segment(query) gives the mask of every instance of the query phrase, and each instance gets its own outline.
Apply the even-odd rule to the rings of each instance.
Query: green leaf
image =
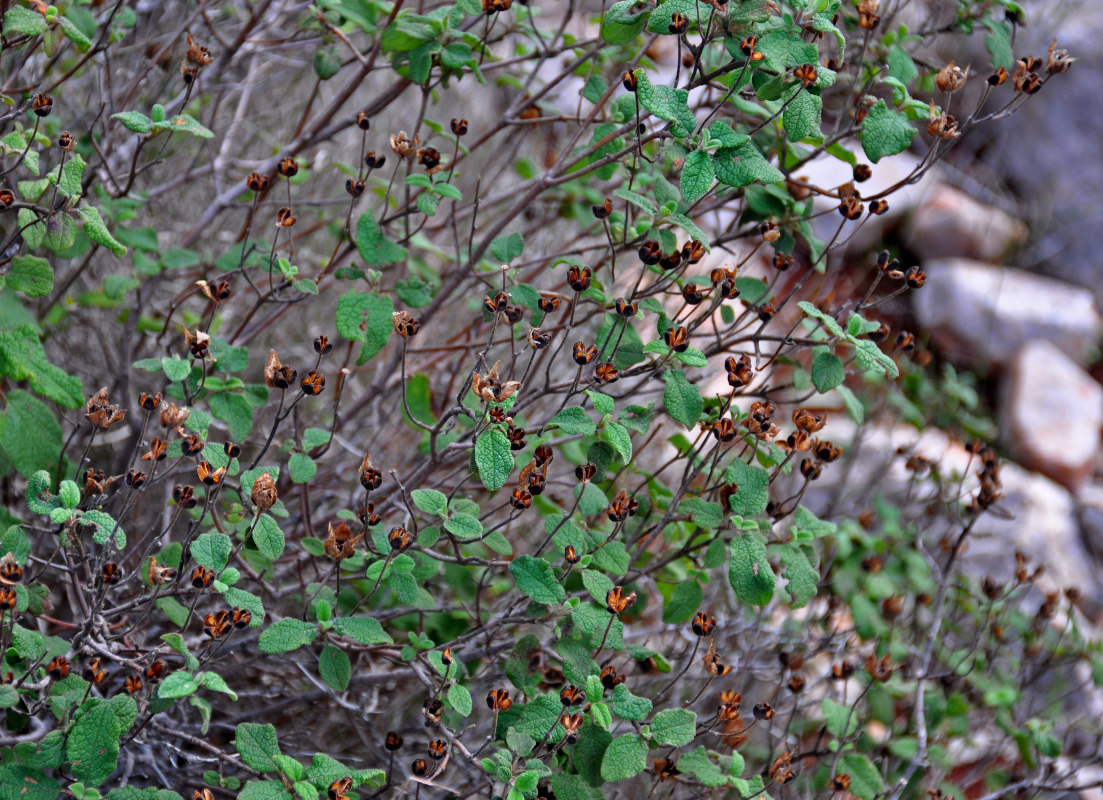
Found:
[[[249,780],[237,796],[237,800],[292,800],[292,795],[286,791],[282,782],[270,780],[265,781]],[[267,771],[275,771],[274,768]]]
[[[197,537],[191,547],[191,554],[197,563],[219,573],[226,567],[232,547],[231,539],[226,535],[221,533],[204,533]]]
[[[807,90],[797,90],[796,94],[786,107],[782,117],[783,126],[787,139],[791,142],[798,142],[807,138],[812,137],[819,139],[822,135],[820,130],[822,110],[822,100],[819,95]]]
[[[318,630],[316,625],[301,620],[290,618],[285,618],[274,623],[259,636],[258,647],[262,652],[272,654],[292,651],[310,643],[317,637]]]
[[[316,462],[304,453],[295,453],[290,458],[288,464],[288,468],[290,476],[293,482],[301,484],[309,482],[315,475],[317,471],[317,466]]]
[[[477,516],[463,512],[458,512],[444,522],[444,529],[464,541],[470,541],[479,538],[483,533],[483,527]]]
[[[254,416],[252,407],[243,395],[235,392],[220,392],[210,396],[209,405],[211,414],[216,418],[226,422],[231,440],[240,442],[246,438],[253,426]]]
[[[732,540],[730,547],[729,580],[739,600],[753,605],[766,606],[773,597],[776,578],[769,563],[765,547],[761,540],[754,534],[746,533],[739,535]]]
[[[120,120],[125,127],[133,132],[144,133],[149,133],[152,129],[153,122],[150,118],[140,112],[134,111],[124,111],[112,115],[111,118]]]
[[[670,370],[665,373],[664,405],[671,418],[690,429],[695,428],[703,409],[703,399],[697,386],[687,381],[684,374],[681,370]]]
[[[661,84],[657,85],[652,84],[643,70],[636,70],[637,84],[636,94],[641,106],[660,119],[673,123],[671,131],[676,136],[689,136],[696,126],[696,118],[688,106],[688,90],[678,89]]]
[[[688,744],[696,737],[696,714],[688,709],[675,708],[661,711],[654,716],[650,724],[651,734],[655,740],[661,744],[676,746],[682,746]]]
[[[791,597],[791,608],[801,608],[807,605],[808,601],[816,595],[819,578],[819,573],[811,564],[805,552],[797,542],[791,542],[780,549],[780,561],[782,566],[781,577],[788,579],[786,590]]]
[[[261,772],[271,772],[276,771],[277,767],[272,757],[280,753],[275,726],[269,724],[241,723],[236,728],[234,741],[235,747],[245,764]]]
[[[524,243],[522,234],[514,232],[506,235],[500,236],[492,241],[489,249],[491,253],[499,262],[507,264],[521,256],[523,252]]]
[[[897,154],[907,149],[916,134],[916,130],[903,112],[899,112],[889,108],[884,101],[880,100],[871,108],[862,125],[860,140],[867,158],[876,164],[881,158]]]
[[[850,707],[842,704],[826,696],[821,703],[828,733],[837,738],[845,738],[851,736],[856,731],[859,721],[857,713],[851,713]]]
[[[333,630],[339,634],[350,638],[364,645],[374,645],[393,644],[393,638],[385,632],[377,619],[370,617],[338,617],[333,622]]]
[[[678,770],[687,774],[692,775],[705,786],[715,787],[727,784],[727,778],[717,765],[711,759],[703,746],[699,746],[696,750],[682,753],[678,759],[677,764]]]
[[[1008,23],[989,19],[985,23],[989,30],[985,40],[986,48],[991,55],[993,68],[1003,67],[1010,71],[1015,71],[1015,61],[1012,48],[1012,28]]]
[[[633,721],[642,721],[651,713],[652,703],[650,699],[633,695],[622,682],[614,688],[612,696],[612,704],[613,712],[623,719]]]
[[[600,774],[605,781],[612,782],[628,779],[640,774],[646,767],[646,760],[649,748],[646,741],[636,734],[629,734],[614,739],[608,746],[602,756]]]
[[[651,10],[647,9],[634,14],[630,12],[639,4],[634,0],[621,0],[608,9],[602,22],[601,31],[601,36],[608,44],[626,44],[632,41],[640,34],[648,20]]]
[[[481,433],[476,441],[474,453],[475,461],[481,481],[489,491],[495,491],[504,485],[514,467],[514,459],[508,438],[498,428],[491,428]]]
[[[120,257],[126,254],[126,248],[113,237],[107,228],[97,208],[82,202],[77,210],[84,222],[84,231],[91,241],[112,251],[116,256]]]
[[[841,771],[850,775],[851,780],[849,791],[862,800],[871,800],[885,790],[884,784],[879,772],[869,759],[862,755],[853,753],[843,756]]]
[[[174,699],[189,696],[199,689],[199,683],[194,676],[183,670],[179,670],[169,675],[157,688],[157,697]]]
[[[57,185],[60,192],[69,197],[76,197],[82,193],[82,179],[83,171],[86,165],[79,153],[74,153],[64,165]]]
[[[816,45],[803,41],[800,28],[792,27],[788,29],[776,29],[762,36],[757,43],[755,49],[763,53],[764,57],[761,66],[776,72],[808,63],[817,64],[819,54]]]
[[[343,692],[348,686],[351,679],[351,665],[349,657],[345,651],[327,644],[322,650],[319,656],[319,674],[325,683],[338,692]]]
[[[42,297],[48,294],[53,287],[54,275],[53,271],[46,259],[31,255],[13,257],[11,261],[11,267],[6,276],[7,286],[13,290],[21,292],[29,297]]]
[[[7,763],[0,767],[0,800],[57,800],[61,791],[60,784],[53,778],[34,768],[15,763]],[[4,22],[7,23],[7,15]]]
[[[353,290],[342,295],[338,300],[335,318],[337,332],[345,339],[364,342],[357,364],[365,363],[380,351],[387,342],[393,327],[393,302],[390,296],[386,296],[375,293],[360,293]]]
[[[727,147],[717,150],[714,156],[714,165],[717,179],[726,185],[738,188],[757,182],[765,184],[775,183],[784,180],[784,175],[764,158],[751,140],[736,147]]]
[[[472,699],[469,690],[461,684],[455,684],[447,691],[447,698],[450,706],[462,716],[467,717],[472,713]]]
[[[747,464],[737,459],[724,471],[724,480],[738,484],[738,491],[729,498],[730,509],[724,509],[744,517],[752,516],[765,512],[769,499],[769,475],[765,469]]]
[[[176,356],[161,358],[161,367],[169,381],[175,382],[185,380],[189,376],[191,369],[190,362]]]
[[[385,237],[376,222],[371,212],[365,212],[360,218],[357,226],[356,243],[359,253],[365,264],[371,266],[381,266],[404,261],[408,253],[407,249],[396,244]]]
[[[265,558],[274,561],[282,555],[285,545],[285,538],[275,519],[265,512],[260,515],[252,534],[253,542],[257,549]]]
[[[523,555],[510,563],[510,571],[522,593],[540,603],[547,605],[559,605],[565,598],[565,591],[556,579],[551,566],[547,561],[528,555]]]
[[[48,362],[36,329],[33,324],[26,324],[7,331],[0,331],[0,373],[14,380],[27,380],[34,391],[67,408],[78,408],[84,404],[83,392],[79,378],[69,375]]]
[[[893,379],[899,376],[899,368],[892,359],[881,351],[877,344],[869,340],[855,340],[851,342],[855,350],[855,359],[863,369],[882,372],[885,376]]]
[[[813,384],[819,393],[824,393],[839,386],[845,378],[845,368],[841,359],[832,352],[822,351],[814,358],[811,367],[811,376]]]
[[[686,157],[682,170],[680,182],[682,195],[684,202],[691,206],[707,193],[712,186],[715,174],[711,155],[705,151],[695,150]]]
[[[0,415],[0,459],[26,478],[40,470],[56,470],[62,447],[62,431],[49,408],[34,396],[20,389],[8,389],[4,398],[6,405]],[[50,507],[46,509],[38,513],[49,513]],[[48,474],[46,488],[51,484]]]
[[[864,407],[861,402],[850,389],[845,386],[841,385],[836,389],[842,398],[847,411],[856,424],[861,425],[864,421]]]
[[[662,619],[664,623],[678,625],[684,624],[692,618],[698,609],[703,599],[703,591],[699,583],[695,580],[686,580],[676,586],[664,606]]]
[[[611,445],[620,457],[624,464],[630,464],[633,450],[630,434],[624,426],[618,423],[609,421],[605,425],[602,432],[602,440]]]
[[[614,196],[625,200],[648,214],[654,216],[658,214],[658,208],[651,199],[623,187],[620,187],[614,191]],[[635,4],[636,0],[622,0],[622,2],[627,2]]]
[[[237,694],[228,685],[222,676],[214,672],[200,672],[195,676],[202,687],[212,691],[216,691],[227,695],[233,700],[237,700]]]
[[[446,516],[448,503],[446,494],[434,489],[416,489],[411,492],[411,498],[416,506],[420,509],[428,513],[438,515],[442,517]]]
[[[342,61],[340,54],[334,46],[327,45],[320,48],[315,54],[313,61],[313,67],[315,72],[319,79],[324,81],[329,79],[336,75],[341,67]]]
[[[67,759],[71,763],[73,776],[87,785],[97,786],[103,783],[117,767],[119,748],[118,743],[121,732],[121,726],[115,713],[108,703],[93,698],[82,705],[73,727],[69,734],[66,747]]]
[[[15,34],[20,34],[33,37],[45,32],[47,28],[47,23],[43,14],[21,6],[17,6],[8,10],[4,15],[3,24],[4,33],[8,36]]]
[[[596,430],[596,425],[582,407],[574,406],[560,410],[547,424],[556,426],[564,433],[570,435],[581,435],[585,436],[592,435]]]
[[[906,86],[911,84],[918,77],[919,73],[910,55],[899,44],[895,44],[890,48],[886,63],[889,76],[898,80]]]

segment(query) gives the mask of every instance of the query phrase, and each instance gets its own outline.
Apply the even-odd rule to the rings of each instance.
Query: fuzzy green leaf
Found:
[[[260,635],[258,642],[259,649],[265,653],[279,653],[293,651],[314,641],[318,634],[317,625],[300,620],[291,618],[285,618],[274,623]]]
[[[870,760],[863,755],[851,753],[842,757],[841,771],[851,776],[849,791],[862,800],[871,800],[884,791],[885,787],[880,773]]]
[[[323,681],[336,691],[341,692],[347,688],[351,679],[351,665],[349,657],[344,650],[328,645],[323,648],[319,656],[319,673]]]
[[[633,448],[630,434],[624,426],[615,422],[607,422],[603,429],[601,439],[613,447],[617,454],[625,465],[631,463]]]
[[[565,590],[556,579],[551,566],[547,561],[528,555],[523,555],[511,562],[510,571],[522,593],[540,603],[547,605],[559,605],[565,598]]]
[[[612,710],[620,718],[633,721],[642,721],[651,713],[652,703],[650,699],[633,695],[624,684],[618,684],[614,689],[612,696]]]
[[[570,435],[581,435],[585,436],[592,435],[596,430],[596,425],[581,406],[572,406],[559,411],[547,424],[557,426],[563,433]]]
[[[316,462],[304,453],[295,453],[290,458],[288,464],[288,471],[293,482],[301,484],[309,482],[315,475],[317,471],[317,466]]]
[[[126,255],[126,248],[111,235],[97,208],[86,203],[82,203],[77,210],[84,222],[84,231],[91,241],[108,249],[119,257]]]
[[[697,386],[687,381],[684,374],[681,370],[670,370],[665,374],[664,405],[668,414],[676,421],[691,430],[697,423],[703,409],[703,399]]]
[[[811,564],[805,552],[800,545],[791,541],[780,550],[780,559],[782,567],[781,577],[786,578],[788,582],[785,588],[791,599],[791,608],[803,608],[811,598],[815,596],[819,579],[819,573]]]
[[[819,95],[807,90],[798,90],[796,94],[786,107],[782,117],[783,126],[787,139],[791,142],[798,142],[810,137],[818,138],[822,136],[820,129],[822,110],[822,100]]]
[[[34,391],[68,408],[79,408],[84,402],[80,379],[70,375],[49,363],[35,327],[29,323],[7,331],[0,331],[0,374],[16,380],[27,380]]]
[[[730,509],[724,509],[745,517],[763,513],[769,501],[769,475],[765,469],[747,464],[740,460],[736,460],[724,472],[724,480],[738,485],[738,491],[729,498]]]
[[[675,746],[683,746],[692,741],[696,734],[696,714],[688,709],[675,708],[661,711],[654,716],[650,724],[651,734],[658,743]]]
[[[216,533],[204,533],[197,537],[191,547],[192,556],[198,564],[219,573],[226,567],[229,555],[232,549],[232,544],[230,539],[226,534]]]
[[[754,605],[765,606],[772,600],[776,581],[776,577],[769,563],[765,547],[761,540],[754,534],[745,533],[733,538],[730,547],[729,580],[739,600]]]
[[[695,150],[686,157],[682,170],[680,182],[683,200],[688,205],[692,205],[707,193],[712,186],[715,174],[712,158],[709,153],[699,150]]]
[[[916,134],[916,130],[903,112],[890,109],[882,99],[871,108],[862,125],[860,140],[866,155],[872,163],[877,163],[881,158],[897,154],[907,149]]]
[[[393,643],[392,637],[385,632],[378,620],[371,617],[339,617],[333,621],[333,630],[339,634],[350,638],[364,645],[380,645]]]
[[[832,352],[823,351],[816,355],[811,366],[811,378],[814,386],[819,393],[824,393],[839,386],[845,378],[846,373],[842,360]]]
[[[77,779],[89,786],[97,786],[103,783],[117,767],[121,726],[115,713],[109,703],[93,698],[83,704],[68,738],[66,750],[73,774]]]
[[[42,297],[48,294],[53,287],[54,273],[46,259],[31,255],[13,257],[11,261],[11,267],[6,276],[7,286],[13,290],[21,292],[29,297]]]
[[[678,625],[684,624],[692,618],[700,606],[703,599],[703,591],[699,583],[695,580],[686,580],[676,586],[664,606],[662,619],[664,623]]]
[[[399,262],[405,260],[408,253],[407,249],[396,244],[385,237],[376,222],[370,210],[361,216],[357,226],[356,243],[359,253],[365,264],[372,266],[381,266]]]
[[[492,492],[504,485],[514,467],[514,459],[508,438],[498,428],[492,428],[481,433],[476,442],[474,456],[480,479],[486,488]]]
[[[128,129],[134,132],[143,133],[149,133],[152,129],[153,123],[151,119],[141,112],[133,111],[124,111],[112,115],[111,119],[117,119]]]
[[[257,550],[266,558],[273,561],[277,559],[282,555],[285,544],[285,538],[275,519],[268,514],[261,514],[253,531],[252,538]]]
[[[636,734],[629,734],[614,739],[608,746],[602,756],[600,774],[605,781],[612,782],[628,779],[640,774],[646,767],[646,761],[649,748],[646,741]]]
[[[252,768],[262,772],[269,772],[276,771],[276,765],[272,757],[280,753],[275,726],[269,724],[241,723],[236,727],[234,742],[235,746],[243,761]]]
[[[62,431],[49,408],[33,395],[18,389],[9,389],[4,399],[6,405],[0,413],[0,459],[27,478],[39,470],[52,470],[57,468],[57,463],[62,447]],[[50,507],[45,510],[37,513],[49,513]],[[50,483],[47,475],[47,488]]]
[[[462,716],[467,717],[472,713],[472,699],[469,690],[465,687],[459,684],[455,684],[447,691],[447,699],[450,706]]]
[[[43,14],[21,6],[15,6],[6,12],[3,19],[3,27],[5,35],[11,37],[14,33],[32,37],[44,33],[47,28],[47,23]]]

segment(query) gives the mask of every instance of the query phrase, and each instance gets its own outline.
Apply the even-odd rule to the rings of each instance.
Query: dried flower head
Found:
[[[86,403],[84,416],[96,427],[102,430],[106,430],[123,419],[126,413],[126,409],[120,409],[118,405],[110,403],[106,387],[102,387]]]

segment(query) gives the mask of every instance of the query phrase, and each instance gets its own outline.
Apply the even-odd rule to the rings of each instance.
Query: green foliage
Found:
[[[865,171],[910,148],[929,170],[955,142],[917,133],[946,109],[964,136],[1029,102],[1023,75],[993,86],[973,69],[951,103],[929,54],[975,66],[970,33],[1011,73],[1043,33],[1011,0],[964,0],[933,28],[909,30],[909,0],[876,11],[840,0],[620,1],[601,8],[469,0],[433,6],[321,0],[277,21],[236,0],[182,28],[182,3],[166,0],[153,27],[129,4],[5,3],[0,64],[11,77],[0,133],[4,243],[0,267],[0,800],[182,800],[206,785],[217,796],[288,800],[444,793],[518,800],[623,797],[807,797],[847,791],[861,800],[916,800],[928,788],[959,797],[1069,794],[1102,763],[1099,720],[1066,709],[1098,706],[1103,653],[1086,612],[1098,599],[1090,586],[1063,595],[1035,558],[978,563],[960,555],[1020,500],[992,450],[971,443],[969,460],[926,461],[925,436],[896,453],[898,425],[996,441],[984,377],[966,373],[922,331],[905,347],[897,295],[922,290],[919,274],[865,273],[864,239],[900,247],[871,204],[898,191],[866,192]],[[1056,45],[1036,71],[1050,93],[1067,65]],[[836,160],[846,177],[818,182]]]

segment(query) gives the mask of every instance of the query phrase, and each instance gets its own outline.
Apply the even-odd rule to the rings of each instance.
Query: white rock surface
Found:
[[[963,192],[946,184],[938,184],[925,196],[909,218],[905,226],[905,241],[910,249],[924,260],[952,257],[970,258],[999,263],[1027,238],[1027,225],[1002,210],[979,202]]]
[[[1040,340],[1027,343],[1017,353],[1006,376],[1001,413],[1001,429],[1008,448],[1022,465],[1036,470],[1073,489],[1081,485],[1091,476],[1100,452],[1100,434],[1103,429],[1103,387],[1053,344]]]
[[[925,286],[912,294],[914,311],[921,328],[929,331],[935,343],[948,354],[976,365],[1008,363],[1017,351],[1029,340],[1047,340],[1077,362],[1086,364],[1099,343],[1103,324],[1091,291],[1074,285],[1011,268],[997,267],[966,259],[954,258],[926,262],[922,265],[928,279]]]

